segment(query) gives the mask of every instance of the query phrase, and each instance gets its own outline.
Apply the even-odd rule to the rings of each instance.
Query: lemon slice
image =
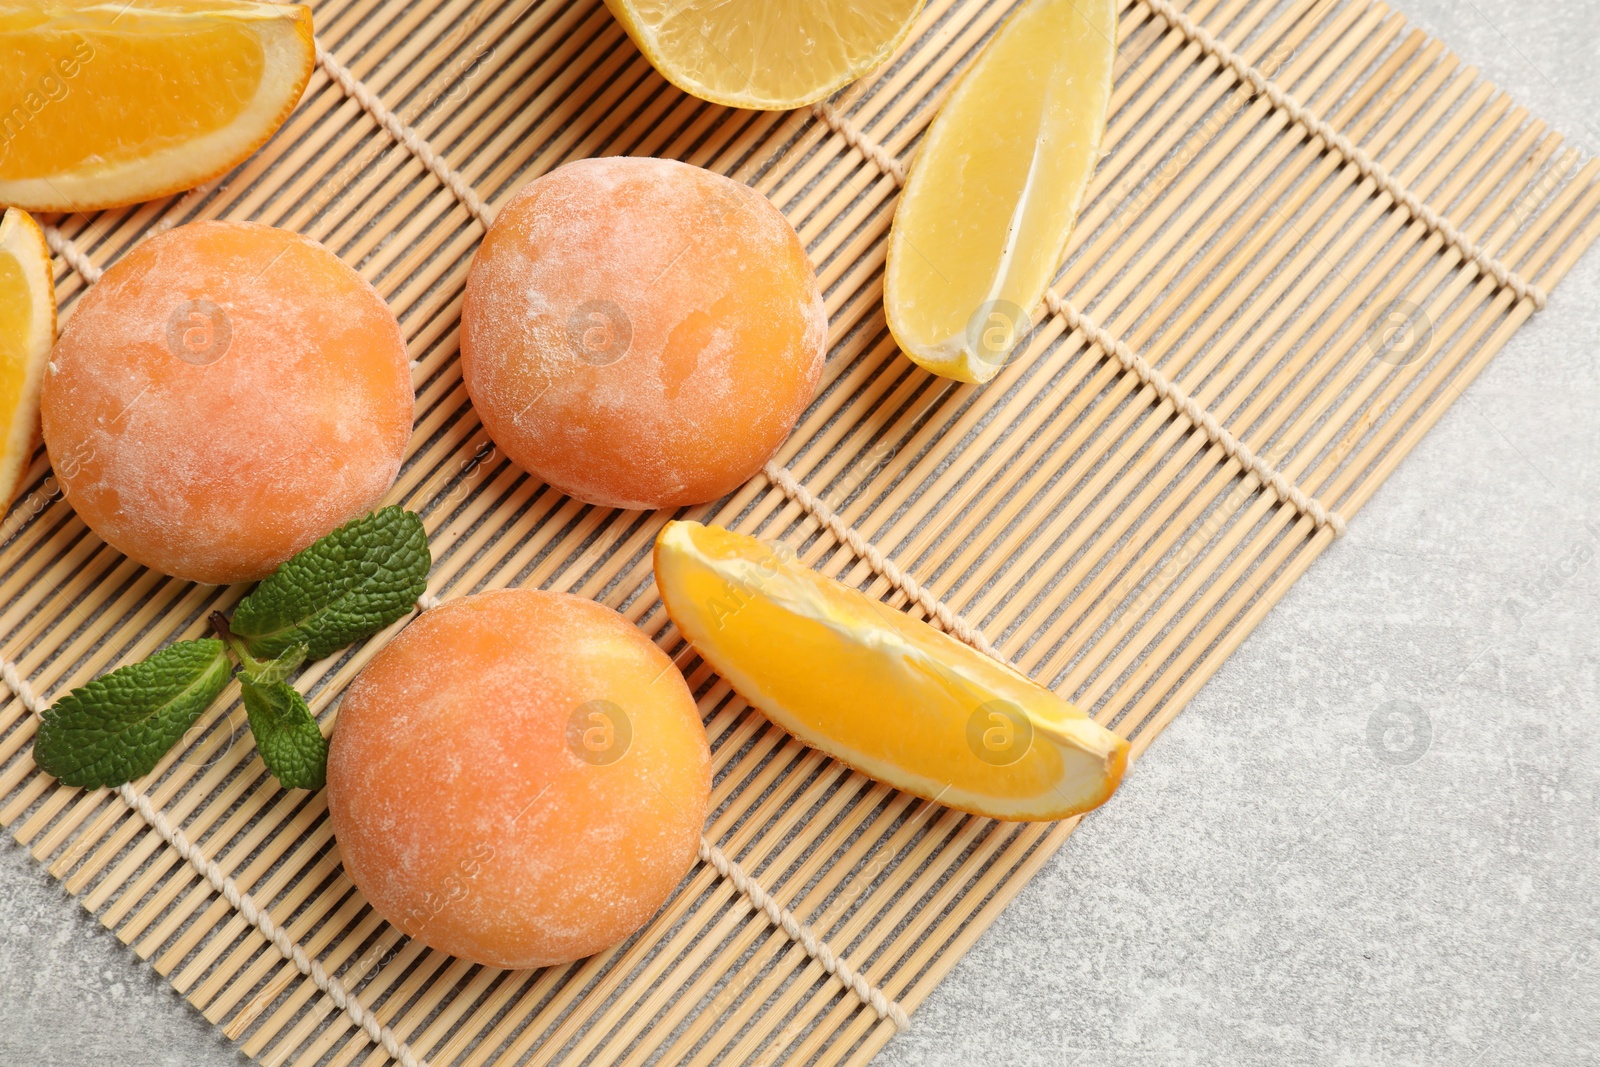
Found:
[[[309,80],[314,61],[311,14],[308,7],[229,0],[53,0],[46,4],[0,0],[0,102],[0,202],[38,211],[88,211],[152,199],[192,187],[230,170],[266,141],[292,112]]]
[[[805,567],[783,546],[692,522],[668,522],[657,538],[654,560],[658,588],[671,618],[700,655],[748,701],[784,730],[861,772],[905,791],[961,810],[1008,820],[1054,820],[1101,805],[1119,785],[1129,745],[1048,689],[918,620]]]
[[[0,453],[0,509],[9,508],[21,486],[21,481],[40,438],[40,391],[44,371],[55,339],[56,310],[50,254],[39,225],[27,213],[9,208],[0,219],[0,430],[3,434],[3,449]]]
[[[924,0],[606,0],[607,5],[640,49],[662,75],[684,91],[711,102],[739,108],[785,110],[811,104],[886,62],[911,28]]]
[[[1110,0],[1032,0],[1006,23],[958,83],[916,156],[894,220],[887,255],[885,298],[888,325],[902,350],[918,364],[941,376],[980,384],[993,378],[1030,327],[1029,319],[1059,266],[1097,157],[1110,97],[1116,37],[1116,5]]]

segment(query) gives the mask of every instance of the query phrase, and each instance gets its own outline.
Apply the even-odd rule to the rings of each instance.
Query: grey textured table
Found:
[[[1019,1065],[1589,1065],[1600,1062],[1600,384],[1600,253],[1590,253],[1360,514],[1347,538],[1327,552],[1141,761],[1113,803],[1090,817],[879,1057],[881,1067]],[[246,1062],[215,1030],[6,839],[0,846],[0,1067],[208,1067]],[[1534,6],[1509,0],[1402,0],[1402,10],[1591,155],[1600,150],[1600,0]]]

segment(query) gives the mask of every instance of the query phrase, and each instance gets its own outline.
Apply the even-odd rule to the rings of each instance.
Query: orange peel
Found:
[[[793,736],[877,780],[954,808],[1005,820],[1054,820],[1081,813],[1102,804],[1118,786],[1127,763],[1129,745],[1064,699],[1013,669],[928,625],[804,566],[790,552],[752,537],[692,522],[673,521],[658,534],[654,559],[657,584],[669,615],[695,650],[747,700]]]

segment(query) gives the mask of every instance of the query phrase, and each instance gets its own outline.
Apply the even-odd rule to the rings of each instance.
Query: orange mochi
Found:
[[[348,690],[340,707],[328,762],[327,799],[346,871],[376,910],[402,931],[429,946],[479,964],[515,969],[561,964],[593,954],[625,939],[653,916],[694,863],[709,801],[711,755],[693,697],[669,657],[620,614],[586,599],[537,590],[504,590],[464,597],[427,611],[375,656]]]
[[[766,198],[743,184],[685,163],[651,158],[610,157],[572,162],[528,184],[504,207],[486,235],[469,272],[462,314],[461,358],[466,386],[490,437],[519,465],[563,492],[589,503],[628,509],[660,508],[707,502],[731,492],[758,471],[783,442],[816,393],[825,358],[828,320],[815,273],[795,230]]]
[[[305,236],[253,223],[209,221],[181,226],[136,246],[83,295],[51,356],[43,383],[42,428],[54,471],[77,514],[103,539],[141,564],[183,579],[221,585],[263,578],[293,554],[351,518],[377,507],[398,473],[412,430],[414,395],[404,337],[384,298],[334,254]]]

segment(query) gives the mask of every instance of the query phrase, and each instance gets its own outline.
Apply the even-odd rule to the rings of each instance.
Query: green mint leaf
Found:
[[[345,524],[288,560],[239,604],[230,623],[233,633],[244,639],[253,658],[273,660],[295,644],[305,644],[309,659],[320,659],[347,645],[374,634],[409,612],[425,589],[432,561],[423,524],[417,515],[394,505]]]
[[[281,681],[262,684],[244,677],[241,681],[241,691],[250,726],[259,752],[268,770],[287,788],[317,789],[325,785],[328,745],[301,694],[291,686]]]
[[[308,647],[302,643],[296,643],[285,650],[274,659],[263,662],[253,658],[247,659],[241,656],[244,678],[259,685],[268,685],[286,681],[307,657]]]
[[[124,666],[67,694],[44,712],[34,746],[35,763],[64,784],[90,788],[119,785],[148,774],[224,689],[233,671],[222,640],[204,639],[177,643],[139,663]]]

